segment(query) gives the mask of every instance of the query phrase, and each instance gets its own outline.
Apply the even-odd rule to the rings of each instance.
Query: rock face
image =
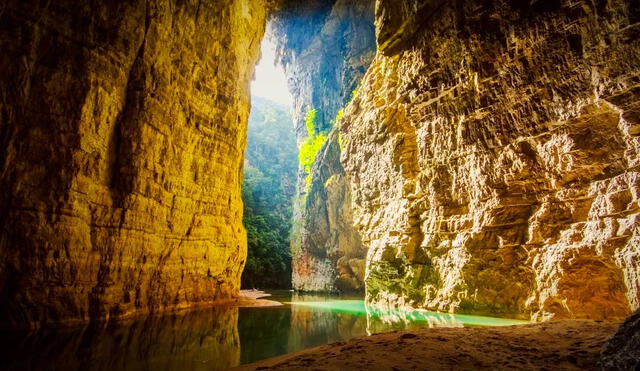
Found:
[[[3,326],[86,321],[195,305],[236,296],[246,253],[246,238],[242,223],[241,180],[249,101],[248,87],[264,28],[266,8],[263,1],[236,0],[171,2],[164,0],[116,2],[80,2],[63,0],[50,2],[4,1],[0,17],[0,190],[0,321]]]
[[[337,113],[351,99],[352,93],[367,70],[375,54],[374,13],[373,0],[319,0],[317,1],[285,1],[279,10],[273,13],[270,20],[272,35],[279,48],[279,64],[283,65],[288,81],[289,88],[294,98],[294,115],[297,135],[300,141],[307,135],[304,119],[310,109],[316,109],[316,129],[321,132],[328,132]]]
[[[376,14],[378,53],[357,94],[339,122],[343,165],[350,182],[354,222],[368,251],[366,265],[367,302],[383,306],[405,306],[536,319],[581,318],[622,319],[640,305],[640,175],[637,168],[640,163],[640,13],[636,1],[420,1],[378,0]]]
[[[312,180],[307,194],[303,197],[304,203],[301,218],[300,240],[296,241],[300,245],[292,245],[294,254],[293,263],[293,282],[296,289],[304,291],[364,291],[364,280],[366,251],[363,246],[358,233],[353,226],[353,221],[350,207],[351,201],[348,180],[340,163],[340,150],[338,142],[338,134],[335,130],[330,133],[326,143],[317,155],[311,174]]]
[[[599,364],[602,370],[637,370],[640,366],[640,308],[623,323],[615,334],[605,343],[601,354],[601,358]]]
[[[351,220],[351,212],[346,203],[350,198],[348,183],[341,165],[337,133],[328,134],[340,109],[346,105],[375,55],[375,40],[373,22],[373,0],[324,0],[303,2],[295,1],[289,2],[274,14],[271,24],[275,38],[279,45],[281,57],[279,61],[284,67],[294,99],[294,116],[298,141],[302,142],[307,136],[305,118],[310,110],[316,110],[314,126],[316,134],[323,133],[329,137],[316,157],[310,176],[302,167],[299,172],[291,244],[293,272],[293,288],[304,291],[362,291],[364,287],[364,258],[366,253]],[[306,185],[307,175],[311,180],[311,185]]]

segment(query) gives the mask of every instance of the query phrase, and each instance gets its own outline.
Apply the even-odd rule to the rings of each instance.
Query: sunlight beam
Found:
[[[252,95],[262,97],[290,107],[292,106],[293,99],[287,87],[287,79],[281,66],[276,66],[274,62],[276,58],[276,49],[274,44],[270,41],[268,37],[264,37],[261,46],[262,56],[255,70],[255,79],[252,83],[251,88]]]

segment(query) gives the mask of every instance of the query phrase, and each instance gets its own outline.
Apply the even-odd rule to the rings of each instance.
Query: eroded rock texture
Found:
[[[637,1],[416,1],[380,0],[376,10],[378,53],[357,94],[341,121],[342,163],[351,182],[354,221],[368,250],[366,270],[367,301],[380,305],[421,307],[438,310],[481,313],[539,319],[576,318],[622,319],[640,304],[640,233],[639,229],[640,183],[640,27]]]
[[[293,281],[297,289],[305,291],[364,291],[364,279],[366,251],[356,230],[353,226],[353,218],[350,206],[351,198],[348,179],[340,163],[340,150],[337,130],[332,130],[325,144],[317,155],[312,171],[312,179],[310,189],[303,199],[303,209],[301,213],[301,228],[299,240],[292,240],[294,256],[293,262],[294,268]]]
[[[617,332],[604,344],[601,354],[601,358],[599,364],[602,370],[637,370],[640,366],[640,308],[629,317],[621,325]]]
[[[306,186],[306,172],[300,168],[294,214],[292,241],[293,287],[298,290],[309,291],[364,290],[364,259],[366,253],[351,220],[351,211],[345,207],[350,197],[348,183],[340,162],[340,149],[337,142],[337,134],[328,135],[339,110],[351,99],[352,93],[365,73],[375,54],[375,42],[373,22],[373,0],[324,0],[320,1],[290,1],[275,13],[271,24],[275,38],[279,45],[281,57],[279,61],[284,67],[294,99],[294,116],[298,141],[302,142],[307,135],[305,118],[310,110],[316,109],[315,133],[323,133],[329,137],[316,159],[311,174],[311,186]]]
[[[236,296],[246,253],[246,238],[242,223],[240,187],[248,110],[248,85],[258,53],[265,20],[265,2],[251,0],[86,2],[88,1],[3,1],[0,18],[0,220],[0,323],[7,325],[84,321],[194,305]]]

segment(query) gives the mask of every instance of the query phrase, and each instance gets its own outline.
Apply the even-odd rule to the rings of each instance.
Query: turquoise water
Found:
[[[387,311],[366,307],[361,298],[314,295],[300,295],[289,292],[275,292],[271,299],[286,303],[280,307],[240,308],[221,307],[113,323],[98,328],[94,327],[60,331],[47,330],[34,333],[0,333],[0,365],[9,370],[166,370],[219,370],[311,347],[387,331],[444,326],[487,326],[520,324],[524,321],[464,315],[455,315],[422,311]]]
[[[405,325],[409,325],[413,324],[417,325],[426,324],[430,327],[447,326],[451,327],[474,326],[503,326],[529,323],[526,321],[511,319],[481,316],[445,313],[422,310],[387,310],[366,306],[364,300],[327,300],[325,301],[303,301],[286,303],[291,305],[328,310],[339,313],[350,313],[356,315],[366,315],[369,321],[380,321],[391,324],[396,323],[401,323]]]

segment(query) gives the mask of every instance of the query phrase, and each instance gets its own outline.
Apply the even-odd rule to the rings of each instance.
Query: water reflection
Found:
[[[366,335],[366,317],[358,313],[353,313],[330,309],[326,310],[320,307],[297,305],[291,305],[291,337],[289,343],[289,349],[292,351],[316,346],[329,343]],[[337,299],[325,296],[303,295],[294,294],[290,303],[324,302]]]
[[[366,307],[367,319],[367,328],[368,334],[398,330],[405,330],[418,328],[449,327],[493,326],[504,326],[529,323],[526,321],[511,319],[480,316],[434,312],[423,310],[411,310],[381,309],[373,307]]]
[[[300,307],[320,309],[337,313],[350,313],[356,315],[366,316],[366,332],[370,335],[375,333],[429,327],[453,327],[476,326],[501,326],[528,323],[525,321],[510,319],[480,316],[455,314],[408,309],[384,309],[368,306],[361,300],[338,300],[336,299],[314,301],[310,300],[292,301],[293,311]]]
[[[271,298],[288,304],[280,307],[262,308],[216,308],[110,324],[102,328],[90,328],[61,331],[43,331],[36,333],[0,333],[0,348],[3,352],[0,362],[4,368],[11,370],[42,370],[46,369],[83,370],[218,370],[336,341],[341,341],[373,333],[422,327],[512,324],[522,322],[485,317],[453,315],[421,311],[385,311],[365,306],[361,298],[340,298],[279,292]]]
[[[237,327],[238,319],[238,308],[212,308],[207,310],[154,317],[136,321],[112,323],[103,328],[89,327],[82,329],[59,331],[46,330],[35,333],[3,333],[0,337],[0,346],[3,352],[1,364],[9,370],[197,370],[224,369],[240,364],[240,340]]]

